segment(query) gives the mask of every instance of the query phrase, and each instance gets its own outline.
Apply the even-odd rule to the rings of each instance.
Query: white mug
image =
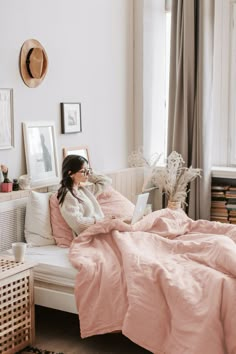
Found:
[[[27,246],[27,243],[21,242],[14,242],[16,243],[12,243],[12,251],[16,262],[24,262],[24,259]]]

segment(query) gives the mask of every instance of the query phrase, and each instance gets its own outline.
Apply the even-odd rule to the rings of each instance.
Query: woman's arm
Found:
[[[66,222],[70,227],[77,235],[79,234],[90,226],[96,223],[96,218],[94,217],[87,217],[83,216],[83,214],[81,205],[76,198],[75,199],[69,191],[66,195],[66,196],[62,205],[60,205],[60,209],[62,217],[63,217]]]
[[[102,193],[107,187],[111,185],[112,181],[113,180],[109,177],[101,174],[94,173],[88,176],[88,181],[92,184],[87,187],[96,197]]]

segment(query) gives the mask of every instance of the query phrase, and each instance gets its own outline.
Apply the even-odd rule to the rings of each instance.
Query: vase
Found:
[[[1,183],[1,192],[11,192],[12,190],[13,184],[12,182],[6,183],[2,182],[4,183]]]
[[[181,202],[179,201],[168,201],[167,207],[170,209],[176,210],[177,209],[181,209]]]
[[[21,190],[29,190],[30,188],[30,184],[31,180],[30,176],[26,175],[22,175],[21,177],[20,175],[18,182],[19,182],[19,186]]]

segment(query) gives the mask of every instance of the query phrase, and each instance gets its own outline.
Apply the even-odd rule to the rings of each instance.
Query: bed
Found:
[[[175,210],[165,208],[149,214],[134,225],[128,225],[118,218],[93,225],[86,230],[70,243],[70,247],[64,249],[54,245],[29,248],[27,256],[40,261],[39,266],[35,268],[35,291],[36,303],[67,311],[79,313],[81,338],[116,331],[120,331],[130,339],[139,345],[156,354],[236,354],[235,332],[236,322],[236,226],[203,220],[192,221],[181,209]],[[103,196],[104,201],[109,200],[109,193]],[[45,230],[42,236],[47,235]],[[107,207],[112,208],[108,203]]]
[[[60,248],[55,245],[50,245],[42,247],[32,247],[27,249],[26,259],[38,261],[38,265],[34,270],[35,304],[60,310],[73,313],[78,313],[76,306],[74,295],[74,281],[72,275],[68,282],[68,274],[75,274],[76,272],[74,268],[68,260],[68,248]],[[18,241],[25,241],[24,233],[25,229],[26,206],[29,198],[29,191],[21,191],[13,193],[0,193],[0,252],[11,254],[11,243]],[[145,176],[147,172],[144,168],[129,168],[108,172],[106,174],[112,178],[112,186],[123,195],[128,198],[131,202],[135,202],[136,195],[141,192]],[[41,228],[47,234],[49,228],[47,214],[49,213],[47,196],[55,190],[57,186],[50,186],[36,191],[42,193],[42,200],[37,201],[35,208],[29,216],[33,220],[37,219],[37,228]],[[161,207],[161,197],[159,192],[156,188],[150,195],[149,203],[156,209]],[[45,210],[43,217],[46,221],[39,225],[39,221],[37,217],[37,208]],[[60,277],[62,273],[67,277]],[[56,263],[53,266],[52,262]]]

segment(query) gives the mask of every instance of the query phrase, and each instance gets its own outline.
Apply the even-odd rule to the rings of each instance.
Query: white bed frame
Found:
[[[24,230],[25,214],[27,199],[27,193],[19,192],[5,193],[0,193],[0,252],[10,249],[13,242],[24,240]],[[68,312],[77,313],[74,294],[74,288],[66,286],[57,286],[35,280],[34,286],[35,294],[35,304]],[[142,168],[128,168],[105,174],[112,177],[113,187],[134,203],[137,194],[141,193],[145,174],[145,170]],[[161,199],[160,194],[156,189],[150,195],[150,200],[148,201],[154,205],[154,210],[161,208]],[[54,190],[51,187],[42,191]],[[15,199],[16,196],[19,199]],[[11,200],[5,200],[9,198]]]

